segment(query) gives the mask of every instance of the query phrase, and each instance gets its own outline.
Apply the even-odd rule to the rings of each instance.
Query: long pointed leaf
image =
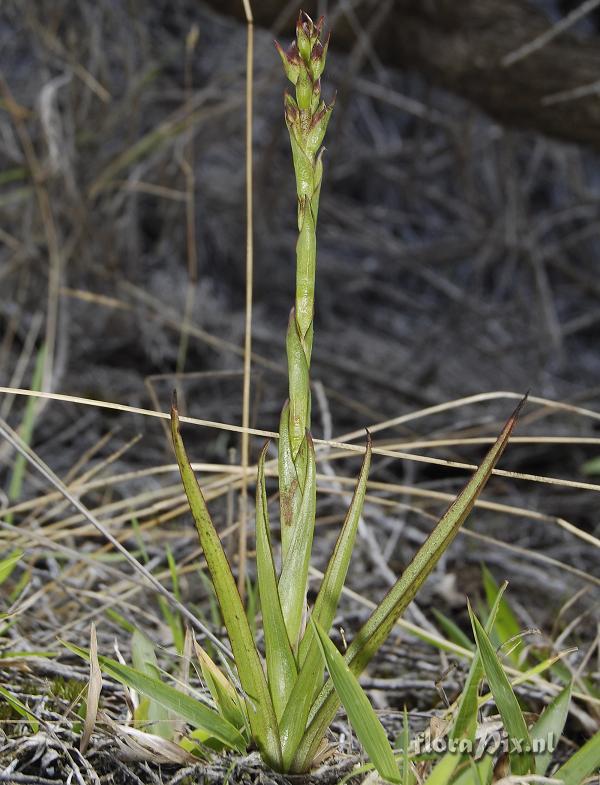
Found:
[[[211,519],[200,488],[191,466],[180,434],[177,408],[174,400],[171,412],[171,429],[175,452],[183,483],[212,580],[232,648],[241,684],[247,696],[247,712],[253,736],[265,759],[275,768],[281,767],[281,748],[274,709],[263,669],[229,563]]]
[[[473,742],[476,734],[478,705],[478,695],[479,685],[484,673],[478,648],[476,649],[461,696],[456,716],[449,736],[453,739],[468,738]],[[486,631],[489,635],[495,623],[502,597],[507,585],[505,582],[497,592],[486,623]]]
[[[453,782],[453,785],[490,785],[493,773],[494,758],[490,755],[484,755],[482,759],[476,762],[472,758],[468,758],[469,768],[457,776]]]
[[[553,774],[553,778],[563,782],[563,785],[580,785],[591,774],[597,771],[600,767],[600,732],[597,732],[594,736],[587,741],[570,759]]]
[[[146,721],[150,724],[144,729],[149,733],[157,735],[167,739],[172,739],[174,727],[170,720],[170,712],[150,697],[144,696],[140,702],[136,714],[136,720]],[[133,634],[131,644],[132,661],[134,669],[150,677],[160,681],[160,673],[153,644],[145,635],[136,629]]]
[[[424,785],[448,785],[455,770],[461,759],[461,754],[448,752],[438,762],[432,770],[425,781]]]
[[[372,448],[372,439],[368,433],[367,447],[356,488],[343,526],[338,537],[334,551],[329,561],[311,616],[327,633],[330,629],[345,581],[354,545],[355,537],[363,506],[370,465]],[[309,624],[301,642],[299,651],[300,671],[281,721],[280,728],[284,766],[289,765],[305,730],[309,712],[313,701],[323,682],[323,671],[322,658],[317,642],[313,626]]]
[[[327,632],[332,625],[347,574],[354,546],[358,525],[362,512],[370,467],[372,450],[372,438],[367,432],[367,442],[365,454],[357,483],[350,506],[320,587],[312,613],[312,618]],[[300,649],[300,663],[307,655],[314,636],[313,627],[309,626],[302,641]]]
[[[531,752],[532,746],[525,720],[508,678],[497,656],[489,637],[469,606],[469,611],[476,641],[486,677],[511,745],[511,750],[509,754],[512,774],[519,775],[535,774],[535,760]],[[522,745],[522,750],[512,750],[513,743]]]
[[[297,676],[296,662],[290,644],[281,606],[271,544],[264,468],[268,443],[264,447],[259,460],[256,499],[256,543],[258,583],[263,620],[268,680],[276,715],[278,720],[282,715]]]
[[[536,774],[544,776],[551,762],[552,752],[549,741],[555,746],[558,742],[562,733],[567,718],[571,697],[572,686],[570,682],[552,701],[545,709],[532,728],[531,733],[532,739],[542,741],[543,749],[535,754],[536,764]]]
[[[227,678],[206,652],[194,638],[193,641],[195,652],[199,662],[203,677],[214,701],[223,717],[236,728],[240,728],[246,725],[246,719],[237,692]]]
[[[121,683],[150,698],[164,708],[172,711],[195,727],[204,730],[228,746],[241,752],[245,751],[246,743],[239,731],[228,722],[219,714],[192,697],[137,670],[110,658],[99,655],[98,660],[104,671]],[[64,642],[65,646],[82,658],[89,660],[89,654],[86,650],[72,644]]]
[[[518,665],[519,659],[519,651],[522,646],[519,636],[521,632],[521,627],[506,599],[503,599],[498,610],[495,625],[499,645],[503,645],[510,640],[514,640],[515,645],[508,655],[512,662]],[[499,590],[498,585],[489,569],[484,565],[482,569],[482,573],[483,581],[488,607],[492,606]],[[495,640],[494,631],[488,631],[488,635]]]
[[[402,745],[402,785],[411,785],[415,778],[410,763],[410,730],[406,705],[404,705],[403,714]]]
[[[454,621],[435,608],[431,609],[442,631],[450,641],[468,650],[473,650],[474,647],[472,642],[469,638]]]
[[[17,550],[14,551],[8,556],[0,560],[0,585],[10,577],[10,575],[23,555],[23,551]]]
[[[351,724],[361,743],[381,777],[391,782],[399,783],[401,778],[394,754],[385,732],[366,695],[339,652],[318,623],[313,622],[324,659],[336,690],[347,713]]]
[[[34,734],[36,734],[39,730],[39,722],[35,714],[30,709],[8,690],[0,685],[0,697],[4,699],[13,709],[16,712],[27,720]]]
[[[520,411],[526,399],[523,399],[507,422],[498,439],[489,451],[469,482],[440,520],[402,575],[359,632],[347,651],[345,658],[353,673],[358,674],[363,670],[387,637],[396,621],[412,600],[420,587],[436,565],[440,557],[451,543],[470,512],[504,450],[517,420]],[[334,716],[339,704],[331,684],[327,682],[311,711],[312,719],[295,757],[293,767],[295,771],[304,771],[309,767],[322,738]]]

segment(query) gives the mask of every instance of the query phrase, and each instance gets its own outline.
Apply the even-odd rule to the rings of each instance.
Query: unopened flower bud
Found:
[[[317,151],[322,143],[335,102],[335,97],[329,106],[323,102],[319,110],[312,119],[310,128],[306,136],[306,147],[308,152],[314,155]]]
[[[311,75],[314,81],[318,80],[324,71],[326,59],[327,50],[329,42],[329,36],[324,46],[317,40],[312,50],[310,64],[310,69]]]
[[[299,116],[298,107],[295,100],[291,94],[286,90],[284,94],[284,107],[286,123],[290,126],[294,126],[298,120]]]
[[[308,15],[303,12],[300,12],[296,26],[296,37],[298,49],[302,58],[307,64],[310,60],[312,45],[310,35],[313,25],[312,21]]]

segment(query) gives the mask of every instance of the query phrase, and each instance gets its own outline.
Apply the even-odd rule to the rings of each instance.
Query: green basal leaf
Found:
[[[19,453],[15,458],[7,492],[9,503],[17,502],[21,495],[27,464],[25,456]],[[24,443],[29,446],[32,441],[40,402],[34,397],[27,399],[24,416],[19,427],[19,435]],[[41,389],[46,359],[46,347],[43,343],[37,353],[31,384],[31,389],[37,391]],[[13,515],[8,512],[6,519],[8,523],[12,523]]]
[[[491,755],[484,755],[482,759],[476,762],[470,756],[468,760],[469,767],[457,776],[453,781],[453,785],[490,785],[493,775],[494,757]]]
[[[552,775],[555,780],[562,781],[564,785],[580,785],[588,777],[600,769],[600,732],[597,732],[594,736],[587,741],[571,758]]]
[[[10,576],[18,562],[23,557],[23,551],[16,550],[0,561],[0,584],[6,581]]]
[[[532,745],[526,723],[516,697],[513,691],[509,680],[497,656],[489,637],[469,606],[469,611],[476,641],[486,677],[509,739],[510,749],[509,753],[512,775],[526,775],[535,773],[535,761],[531,751]]]
[[[513,612],[505,598],[501,602],[498,611],[493,631],[487,631],[491,638],[495,632],[498,640],[498,644],[502,646],[509,640],[513,640],[514,647],[507,656],[508,656],[513,663],[518,664],[519,660],[519,650],[521,647],[520,639],[521,627]],[[487,603],[489,608],[494,604],[499,588],[493,576],[485,565],[482,568],[482,574]]]
[[[584,463],[580,470],[586,475],[591,476],[600,474],[600,457],[596,457]]]
[[[290,644],[281,606],[270,537],[270,529],[264,468],[268,444],[263,448],[258,465],[257,493],[256,504],[256,558],[260,599],[262,611],[267,667],[268,682],[277,718],[281,718],[297,675],[296,662]]]
[[[124,617],[112,608],[107,608],[103,611],[105,615],[114,622],[126,632],[132,634],[134,633],[136,629],[135,625],[130,622]]]
[[[553,750],[558,743],[567,718],[571,697],[572,686],[570,684],[557,695],[545,709],[531,729],[531,736],[535,743],[543,743],[543,748],[541,752],[535,752],[536,770],[537,775],[545,775],[551,762]]]
[[[36,716],[28,708],[28,707],[9,691],[0,685],[0,697],[4,699],[13,709],[16,712],[27,720],[33,733],[37,734],[39,730],[39,722]]]
[[[99,655],[98,659],[103,671],[121,683],[152,699],[166,709],[172,711],[194,727],[202,729],[231,748],[244,753],[247,744],[239,731],[228,722],[219,714],[192,697],[141,672],[107,657]],[[89,660],[89,654],[86,650],[72,644],[63,642],[65,646],[82,658]]]
[[[461,754],[447,752],[438,762],[430,773],[426,780],[424,785],[448,785],[455,770],[461,759]]]
[[[402,785],[412,785],[415,780],[414,774],[411,768],[410,759],[410,732],[407,709],[404,705],[403,714],[402,747]]]
[[[173,726],[170,712],[150,697],[146,696],[141,699],[134,719],[142,723],[149,723],[144,729],[149,732],[167,739],[173,739]],[[132,635],[131,650],[133,665],[134,669],[160,682],[160,673],[153,644],[143,633],[136,629]]]
[[[479,686],[484,674],[479,651],[477,647],[475,652],[461,696],[458,709],[449,737],[453,739],[468,738],[473,742],[475,739],[477,724],[478,698]],[[497,592],[486,623],[486,632],[489,634],[494,625],[503,594],[506,588],[506,582]]]
[[[240,596],[228,561],[211,519],[200,488],[191,466],[180,434],[177,408],[174,400],[171,412],[171,432],[176,456],[185,490],[196,525],[197,530],[233,652],[241,684],[246,696],[247,713],[253,737],[266,761],[276,769],[281,767],[281,748],[275,713],[259,655],[251,633]]]
[[[381,777],[390,782],[397,783],[401,782],[400,773],[392,749],[385,732],[366,695],[339,652],[318,623],[313,621],[320,647],[336,691],[348,715],[349,720],[361,743]]]
[[[432,611],[440,627],[450,641],[468,650],[473,650],[474,647],[472,642],[469,638],[455,622],[437,609],[433,607]]]
[[[170,630],[174,646],[178,653],[182,655],[185,636],[182,620],[178,613],[172,610],[167,600],[160,595],[157,599],[163,617]]]
[[[358,526],[363,509],[372,454],[372,438],[368,432],[366,450],[354,494],[343,525],[335,545],[334,551],[330,559],[313,608],[312,617],[325,631],[329,630],[333,622],[347,574],[354,546]],[[300,661],[302,662],[308,655],[314,636],[313,627],[308,627],[300,648]]]
[[[523,399],[507,422],[498,439],[489,451],[469,482],[440,520],[435,528],[402,575],[359,632],[346,653],[345,660],[355,675],[362,671],[388,636],[395,623],[415,596],[419,588],[438,562],[440,557],[452,542],[462,524],[470,512],[507,444],[525,399]],[[331,684],[327,682],[314,705],[309,718],[310,724],[300,745],[293,763],[294,771],[305,771],[310,765],[322,739],[337,710],[338,701]]]
[[[533,681],[535,677],[540,675],[547,670],[551,670],[555,664],[561,660],[566,654],[570,653],[575,649],[571,649],[560,652],[549,657],[524,671],[520,672],[518,676],[514,677],[510,684],[514,687],[529,682]],[[493,697],[490,692],[482,695],[479,699],[479,705],[483,706]]]
[[[233,686],[221,670],[194,638],[193,642],[196,655],[198,659],[203,677],[214,701],[220,713],[230,724],[239,729],[244,728],[247,722],[240,699]]]

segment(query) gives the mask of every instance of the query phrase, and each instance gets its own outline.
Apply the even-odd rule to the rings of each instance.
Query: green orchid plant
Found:
[[[172,435],[179,467],[230,641],[243,695],[241,699],[222,672],[219,677],[232,701],[235,695],[247,721],[248,741],[256,745],[266,762],[278,771],[305,773],[318,755],[326,733],[345,694],[338,677],[325,680],[325,663],[331,676],[341,671],[343,684],[359,675],[375,654],[463,523],[506,445],[517,418],[516,411],[466,487],[444,515],[404,573],[353,640],[343,659],[325,635],[332,625],[349,566],[366,490],[372,447],[369,435],[353,498],[312,609],[307,604],[308,575],[315,524],[316,502],[316,453],[310,433],[311,398],[309,373],[313,340],[314,298],[316,266],[316,230],[323,171],[323,139],[334,107],[321,98],[321,79],[325,66],[329,40],[322,42],[323,17],[316,22],[302,12],[296,26],[296,39],[287,51],[276,43],[287,77],[295,89],[295,96],[286,91],[284,104],[296,181],[298,217],[295,307],[291,310],[286,339],[290,396],[281,413],[278,445],[281,551],[281,570],[276,568],[267,500],[265,466],[268,444],[262,451],[258,464],[256,503],[256,567],[262,614],[266,670],[250,631],[235,581],[191,466],[180,433],[176,405],[172,410]],[[367,700],[354,686],[348,694]]]
[[[145,711],[152,718],[173,712],[194,729],[187,737],[187,750],[193,738],[202,745],[239,750],[258,749],[265,763],[279,772],[306,773],[322,755],[330,725],[342,703],[355,732],[381,776],[393,782],[401,779],[393,751],[358,679],[450,544],[473,507],[508,442],[522,403],[509,419],[498,438],[464,488],[444,514],[403,573],[357,633],[343,656],[328,637],[347,575],[365,497],[373,447],[369,434],[351,502],[312,608],[307,599],[308,577],[316,515],[316,452],[310,433],[311,403],[310,368],[312,350],[316,264],[316,232],[323,167],[322,144],[334,106],[321,98],[321,82],[329,40],[322,41],[324,19],[314,22],[307,14],[299,13],[295,41],[287,51],[276,45],[294,94],[286,93],[284,103],[297,188],[298,229],[295,303],[290,315],[286,343],[289,377],[289,398],[282,409],[278,443],[280,566],[278,570],[266,485],[267,443],[259,457],[256,487],[256,577],[261,606],[264,648],[258,649],[231,569],[182,441],[176,400],[171,410],[171,433],[179,469],[231,647],[233,663],[224,659],[219,666],[198,643],[194,643],[202,674],[212,700],[209,706],[186,691],[165,685],[155,664],[137,669],[100,655],[98,661],[103,670],[151,700]],[[471,692],[468,719],[471,727],[477,708],[476,692]],[[474,627],[481,641],[488,640],[480,625]],[[532,770],[528,760],[518,773]],[[71,646],[73,650],[87,657],[84,650]],[[479,665],[477,684],[484,675]]]

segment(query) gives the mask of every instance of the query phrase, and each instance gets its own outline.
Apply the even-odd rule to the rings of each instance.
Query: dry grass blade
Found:
[[[52,471],[20,438],[8,425],[0,422],[0,434],[49,482],[61,493],[96,530],[100,532],[137,572],[141,574],[159,594],[163,596],[187,618],[191,623],[205,634],[227,656],[231,657],[229,650],[189,609],[179,601],[125,548],[103,524],[98,521],[79,499],[72,494]]]
[[[99,701],[102,685],[102,677],[98,657],[96,628],[93,622],[90,631],[90,647],[89,652],[90,672],[87,695],[86,716],[85,716],[83,732],[80,742],[80,751],[83,755],[87,749],[96,723]]]
[[[242,432],[241,451],[243,474],[240,502],[240,523],[238,537],[238,557],[239,561],[238,588],[243,601],[246,586],[247,529],[248,505],[247,473],[249,461],[249,437],[248,428],[250,421],[250,394],[252,351],[252,328],[254,249],[253,226],[254,222],[253,207],[253,93],[254,71],[254,29],[250,0],[244,0],[244,9],[247,25],[246,70],[246,135],[245,139],[246,181],[246,293],[244,343],[244,368],[242,406],[242,426],[246,429]]]
[[[0,386],[0,393],[4,393],[64,401],[119,411],[166,420],[170,419],[170,414],[123,404],[55,393],[47,393]],[[517,393],[505,393],[483,394],[420,411],[412,415],[404,415],[391,421],[368,427],[370,433],[424,416],[478,400],[487,400],[499,398],[518,399],[523,397]],[[600,492],[600,484],[587,482],[573,481],[540,475],[533,475],[505,470],[495,469],[491,474],[517,479]],[[373,447],[373,454],[416,462],[472,471],[478,467],[472,464],[434,458],[428,456],[402,452]],[[268,438],[279,439],[279,433],[266,430],[184,416],[180,416],[180,422],[232,432],[241,433],[246,431],[249,435]],[[587,409],[529,395],[528,400],[541,403],[551,408],[569,411],[594,419],[600,419],[600,414]],[[313,439],[317,450],[323,448],[336,447],[349,453],[364,454],[365,448],[346,441],[319,439]],[[364,434],[364,430],[346,434],[340,439],[353,439]],[[224,471],[232,470],[225,467]]]

